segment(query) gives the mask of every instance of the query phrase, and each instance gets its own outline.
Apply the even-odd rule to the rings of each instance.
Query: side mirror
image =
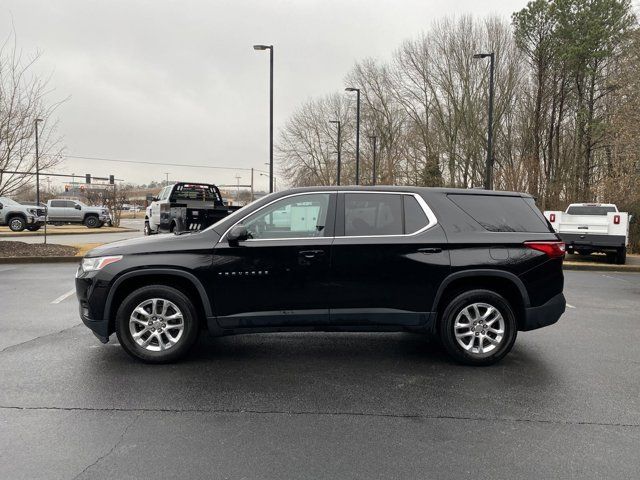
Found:
[[[76,204],[74,208],[77,210],[81,210],[82,207],[80,205]]]
[[[0,201],[0,209],[3,209],[3,205]]]
[[[152,197],[151,201],[154,202],[155,202],[159,201],[159,197],[155,196],[153,197]]]
[[[231,229],[227,235],[227,241],[231,244],[236,244],[241,241],[247,240],[249,237],[249,233],[247,229],[244,225],[239,224],[235,226]]]

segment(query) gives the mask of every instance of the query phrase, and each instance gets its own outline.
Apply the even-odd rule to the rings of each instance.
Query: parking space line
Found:
[[[572,305],[567,303],[566,305],[568,308],[575,309],[576,307]]]
[[[57,304],[63,301],[70,296],[75,293],[75,286],[74,288],[67,292],[62,295],[51,302],[53,304]]]
[[[628,280],[603,274],[602,276],[611,279],[621,281],[627,283],[633,283],[629,281]]]

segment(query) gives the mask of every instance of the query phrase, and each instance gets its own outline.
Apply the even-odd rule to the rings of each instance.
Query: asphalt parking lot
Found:
[[[150,366],[132,361],[115,342],[102,346],[79,321],[73,289],[74,265],[0,265],[0,479],[200,478],[325,479],[511,478],[637,478],[640,464],[640,274],[593,272],[566,272],[566,296],[570,307],[557,325],[537,331],[520,334],[512,353],[499,364],[485,369],[453,365],[439,348],[421,336],[409,334],[266,334],[202,340],[189,359],[176,365]]]

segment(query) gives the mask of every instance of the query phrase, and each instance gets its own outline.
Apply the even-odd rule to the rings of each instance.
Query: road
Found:
[[[108,243],[143,236],[144,219],[124,219],[120,221],[122,227],[136,229],[136,231],[117,233],[100,233],[96,230],[97,233],[75,234],[67,235],[51,235],[47,236],[47,242],[53,244],[72,245],[76,245],[88,243]],[[18,241],[28,243],[42,243],[44,239],[42,235],[36,236],[16,236],[15,238],[5,237],[0,238],[3,241]]]
[[[488,368],[470,368],[451,363],[441,350],[421,336],[409,334],[264,334],[202,340],[188,360],[174,365],[150,366],[132,361],[115,342],[102,346],[78,320],[76,301],[72,294],[74,265],[55,265],[0,265],[0,379],[0,479],[187,478],[333,479],[511,478],[636,478],[640,467],[640,316],[640,274],[566,272],[566,294],[570,307],[557,325],[520,335],[511,354],[499,364]]]

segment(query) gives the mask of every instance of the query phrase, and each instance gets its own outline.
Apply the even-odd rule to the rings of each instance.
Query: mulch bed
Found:
[[[64,245],[50,244],[33,244],[16,241],[0,241],[0,257],[50,257],[57,256],[75,256],[77,249],[74,247]]]

